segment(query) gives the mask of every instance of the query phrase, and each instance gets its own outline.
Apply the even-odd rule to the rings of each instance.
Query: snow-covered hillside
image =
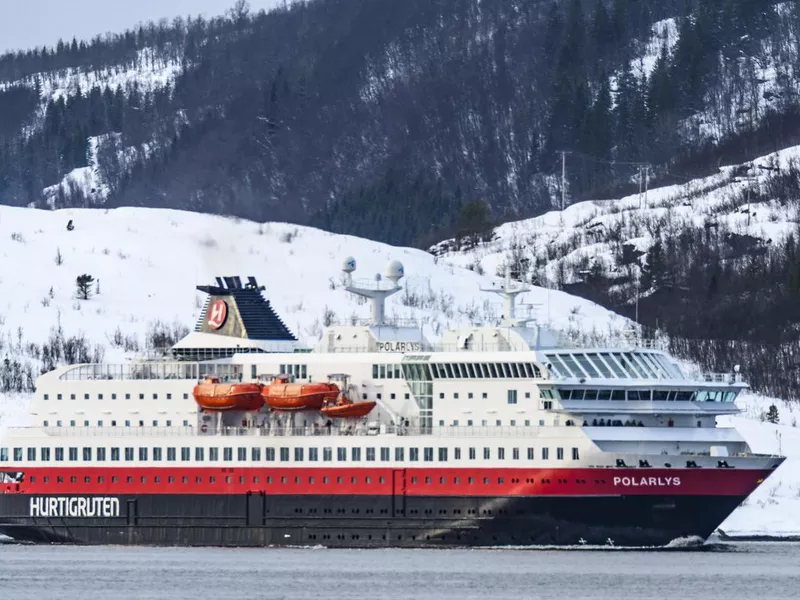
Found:
[[[266,293],[286,323],[302,341],[311,344],[320,336],[323,321],[368,316],[368,309],[341,289],[341,263],[350,254],[358,260],[358,277],[371,277],[382,271],[389,260],[398,258],[405,266],[404,291],[389,299],[387,310],[393,316],[422,320],[426,334],[434,340],[443,330],[460,323],[494,322],[502,311],[497,297],[479,292],[495,278],[443,263],[426,252],[280,223],[259,224],[235,219],[168,210],[143,209],[38,211],[33,209],[0,207],[0,284],[6,292],[0,303],[0,329],[8,346],[18,346],[17,333],[21,328],[24,340],[40,343],[60,321],[67,334],[82,330],[92,342],[107,344],[118,327],[125,336],[137,336],[141,346],[146,332],[155,321],[193,326],[204,297],[194,286],[212,282],[216,275],[254,275],[267,287]],[[560,292],[535,287],[522,301],[549,305],[549,324],[560,331],[591,332],[606,336],[625,328],[626,320],[595,304]],[[86,272],[99,281],[99,293],[87,301],[75,300],[75,278]],[[67,232],[70,219],[76,228]]]
[[[658,231],[714,226],[742,236],[750,236],[765,244],[779,240],[796,229],[800,219],[792,203],[781,202],[771,191],[776,175],[798,166],[800,146],[794,146],[741,165],[722,167],[718,174],[617,199],[586,201],[570,205],[563,211],[551,211],[538,217],[507,223],[495,229],[492,241],[464,251],[451,239],[434,246],[431,251],[450,264],[490,274],[503,273],[508,266],[529,280],[562,285],[578,282],[597,264],[606,272],[613,275],[621,270],[624,247],[629,246],[638,252],[646,252],[654,242]]]

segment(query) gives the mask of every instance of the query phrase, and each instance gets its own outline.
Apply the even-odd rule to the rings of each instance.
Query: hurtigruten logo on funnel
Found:
[[[228,313],[228,308],[227,304],[224,300],[218,299],[209,306],[207,316],[208,314],[207,323],[212,330],[217,330],[221,328],[226,321]]]
[[[120,517],[120,502],[118,498],[104,497],[32,497],[29,503],[29,517],[77,517],[81,518],[100,517]]]

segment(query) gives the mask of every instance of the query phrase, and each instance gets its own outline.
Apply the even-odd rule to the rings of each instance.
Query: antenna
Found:
[[[398,261],[392,261],[386,265],[385,274],[386,282],[380,273],[375,274],[374,279],[354,281],[352,275],[356,268],[355,258],[349,257],[343,263],[342,269],[346,277],[345,290],[371,300],[371,325],[380,326],[385,324],[385,299],[389,296],[400,291],[399,281],[404,275],[404,266]]]
[[[516,298],[519,294],[530,291],[531,287],[521,282],[512,281],[510,274],[510,267],[506,267],[506,274],[502,287],[480,288],[481,291],[493,293],[504,296],[505,304],[503,322],[504,326],[518,326],[533,320],[532,318],[524,319],[516,319]]]

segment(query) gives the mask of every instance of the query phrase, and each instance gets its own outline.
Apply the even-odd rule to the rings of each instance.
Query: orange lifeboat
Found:
[[[250,411],[260,410],[264,403],[261,393],[261,385],[253,383],[220,383],[219,378],[206,378],[204,382],[195,386],[193,392],[196,403],[204,410],[221,411],[229,410]]]
[[[376,402],[372,401],[353,402],[343,395],[339,395],[335,403],[329,405],[322,408],[320,412],[327,417],[332,418],[359,418],[365,416],[376,406]]]
[[[264,402],[270,407],[276,410],[286,411],[320,410],[327,401],[333,401],[339,394],[339,389],[334,383],[289,383],[286,377],[276,378],[270,385],[263,387],[262,394]]]

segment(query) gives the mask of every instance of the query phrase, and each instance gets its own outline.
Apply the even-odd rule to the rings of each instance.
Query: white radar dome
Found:
[[[385,271],[386,278],[392,280],[396,284],[400,279],[404,277],[404,267],[400,261],[394,260],[387,264]]]
[[[356,260],[352,257],[347,257],[343,262],[342,267],[342,271],[346,273],[353,273],[356,269]]]

